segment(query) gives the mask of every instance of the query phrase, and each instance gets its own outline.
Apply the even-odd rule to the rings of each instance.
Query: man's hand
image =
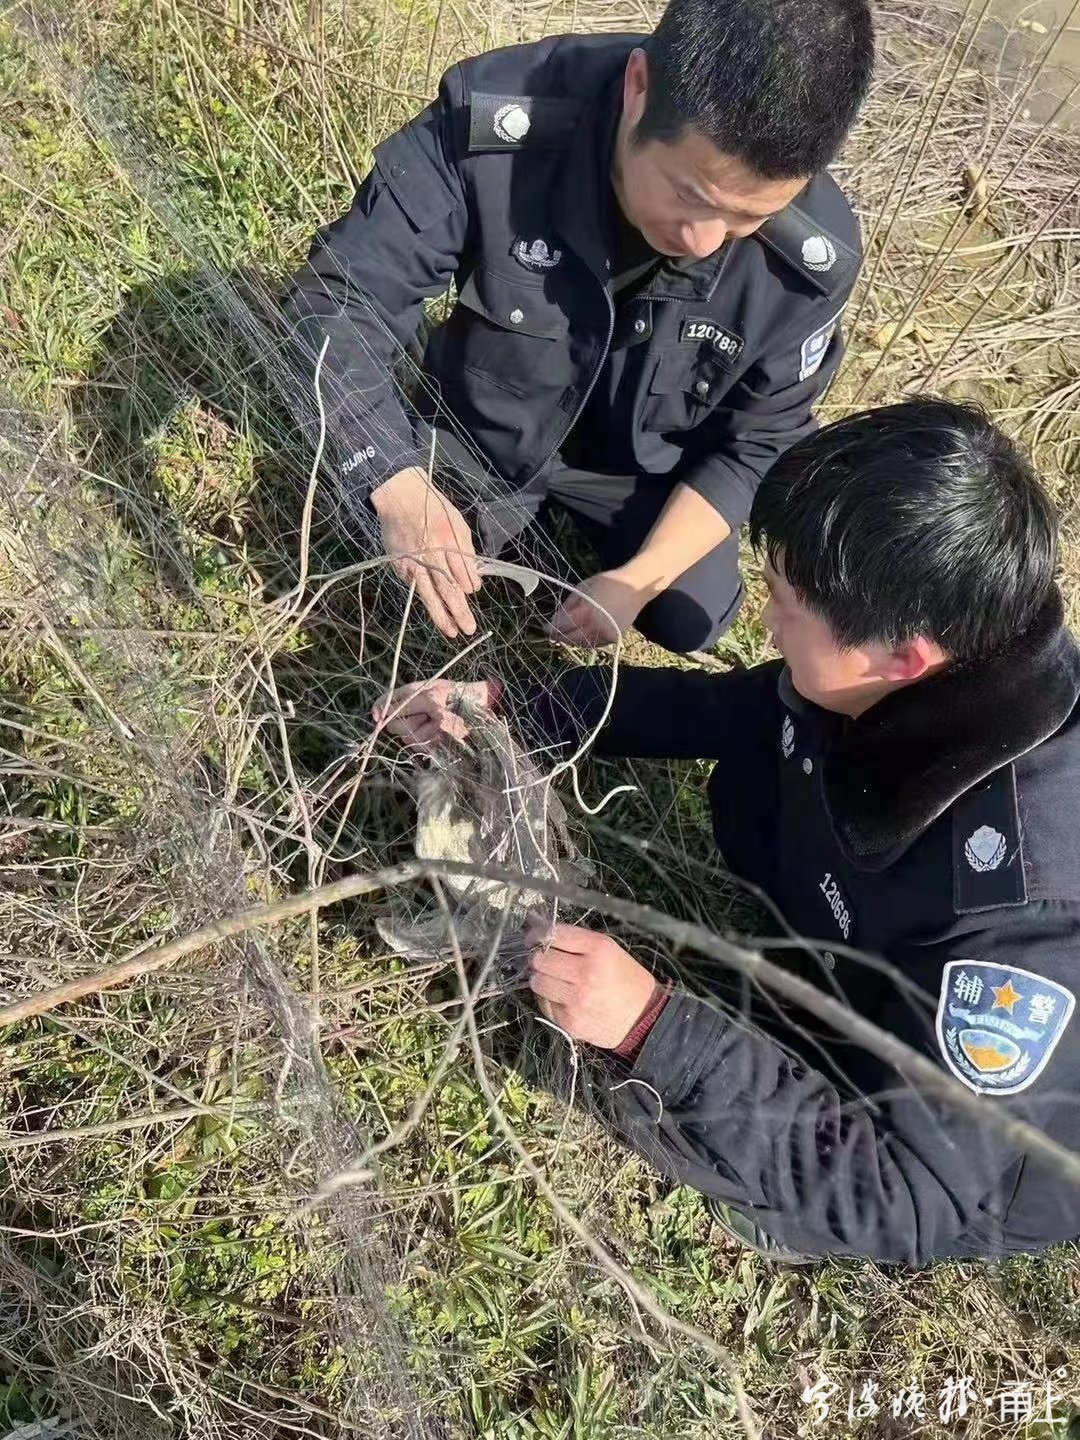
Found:
[[[600,573],[585,582],[581,588],[611,614],[615,628],[590,601],[575,595],[566,600],[549,627],[553,637],[572,644],[593,646],[613,643],[634,621],[648,602],[662,592],[691,567],[731,535],[727,521],[701,496],[681,483],[675,487],[638,553],[622,566]]]
[[[473,634],[477,627],[466,597],[481,588],[471,531],[461,512],[429,482],[424,472],[414,467],[396,473],[372,492],[371,500],[381,523],[383,545],[399,576],[408,583],[415,582],[417,595],[438,630],[449,639]]]
[[[548,630],[553,638],[578,646],[600,646],[613,643],[632,625],[645,605],[659,590],[642,579],[632,562],[624,566],[600,573],[583,582],[580,588],[589,598],[577,594],[569,595],[551,622]],[[610,613],[610,621],[603,611]]]
[[[373,720],[410,747],[429,753],[450,740],[465,741],[469,734],[469,724],[458,708],[492,709],[503,686],[496,680],[462,683],[439,679],[418,682],[400,687],[380,698],[372,710]]]
[[[527,939],[538,947],[532,952],[530,989],[537,995],[541,1012],[574,1039],[605,1049],[614,1049],[623,1042],[651,1001],[656,983],[652,974],[609,937],[587,929],[561,924],[549,928],[538,922],[527,933]]]

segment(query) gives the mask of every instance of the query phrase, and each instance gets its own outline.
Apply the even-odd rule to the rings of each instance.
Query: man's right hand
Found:
[[[449,639],[474,633],[477,625],[466,597],[478,591],[481,585],[470,528],[461,512],[431,484],[423,470],[413,467],[397,472],[372,492],[371,502],[381,522],[382,542],[400,578],[415,585],[417,594],[438,630]]]

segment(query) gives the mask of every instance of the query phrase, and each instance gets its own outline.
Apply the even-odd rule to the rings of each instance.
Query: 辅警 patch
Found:
[[[1011,1094],[1026,1089],[1041,1073],[1065,1031],[1075,1007],[1075,997],[1068,987],[1017,967],[981,961],[958,960],[945,965],[936,1021],[937,1040],[950,1071],[973,1090],[985,1093]]]
[[[680,343],[708,344],[717,358],[727,366],[734,364],[738,359],[744,347],[744,339],[733,331],[708,319],[690,317],[683,320],[680,329]]]
[[[842,310],[827,322],[808,336],[802,343],[800,351],[799,381],[804,381],[816,374],[824,359],[836,329]]]

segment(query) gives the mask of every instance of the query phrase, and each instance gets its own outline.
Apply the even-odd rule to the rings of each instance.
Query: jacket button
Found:
[[[642,318],[638,318],[634,323],[634,331],[638,334],[643,334],[646,329],[646,321]]]
[[[709,393],[709,386],[708,382],[701,380],[696,383],[694,387],[695,392],[700,398],[705,399]]]
[[[823,959],[826,966],[830,971],[835,970],[836,960],[835,955],[830,951],[825,951],[823,954]]]
[[[510,312],[509,317],[508,317],[511,323],[516,325],[521,323],[524,318],[524,312],[520,309],[516,308]]]
[[[802,762],[802,769],[807,776],[813,773],[813,760],[809,757],[805,757]]]

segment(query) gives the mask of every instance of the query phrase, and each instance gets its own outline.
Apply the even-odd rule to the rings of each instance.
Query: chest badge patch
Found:
[[[936,1021],[938,1043],[950,1071],[971,1089],[984,1093],[1012,1094],[1027,1088],[1042,1072],[1065,1031],[1075,1007],[1075,994],[1063,985],[1014,966],[961,960],[945,965]]]
[[[537,239],[530,241],[518,238],[513,247],[513,255],[525,268],[535,271],[547,271],[560,264],[563,252],[557,248],[550,248],[545,240]]]
[[[794,751],[795,745],[795,732],[793,720],[790,714],[785,714],[781,732],[781,746],[784,759],[790,758]]]
[[[1007,844],[1005,836],[991,826],[983,824],[966,840],[964,848],[965,857],[972,869],[979,873],[983,873],[997,869],[1005,857]]]
[[[528,114],[522,106],[516,103],[512,103],[500,107],[493,116],[492,123],[497,136],[505,142],[514,143],[522,141],[530,129],[531,122]]]

